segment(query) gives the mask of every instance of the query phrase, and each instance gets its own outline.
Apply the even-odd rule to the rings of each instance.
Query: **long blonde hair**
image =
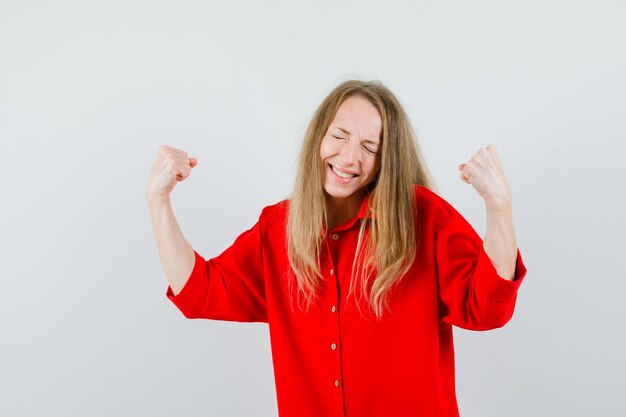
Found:
[[[307,309],[315,300],[323,278],[320,272],[319,260],[324,240],[324,231],[328,231],[328,213],[323,185],[324,167],[320,157],[320,145],[340,105],[349,97],[356,96],[366,99],[377,109],[382,121],[380,164],[379,172],[367,187],[369,194],[368,213],[361,222],[357,246],[352,268],[352,274],[349,294],[356,294],[355,289],[360,284],[360,295],[367,298],[378,319],[382,317],[383,310],[388,304],[388,291],[407,272],[414,260],[418,244],[418,238],[414,197],[414,183],[433,189],[434,185],[418,146],[411,124],[403,108],[393,93],[379,81],[348,80],[341,83],[324,99],[315,112],[305,134],[299,158],[298,170],[289,207],[287,222],[287,247],[289,260],[293,273],[290,277],[290,284],[295,279],[298,289],[298,304],[302,309],[301,296],[305,299]],[[372,275],[376,276],[368,292]]]

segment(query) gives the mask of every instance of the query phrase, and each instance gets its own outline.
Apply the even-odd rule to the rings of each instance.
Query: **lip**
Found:
[[[345,169],[339,167],[335,165],[329,164],[329,166],[331,166],[338,170],[339,171],[346,174],[355,175],[359,176],[358,175],[356,172],[349,171]],[[332,171],[332,168],[331,169]]]
[[[334,167],[340,171],[342,172],[346,172],[346,171],[340,169],[335,166],[331,166],[331,164],[327,164],[327,168],[330,174],[335,181],[342,184],[348,184],[350,183],[357,178],[358,178],[358,176],[346,179],[346,178],[339,177],[333,170],[332,167]]]

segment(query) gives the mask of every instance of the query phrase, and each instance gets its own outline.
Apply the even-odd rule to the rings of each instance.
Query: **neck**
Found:
[[[326,194],[326,198],[328,214],[329,230],[330,230],[356,216],[359,211],[365,192],[360,192],[345,198],[335,198]]]

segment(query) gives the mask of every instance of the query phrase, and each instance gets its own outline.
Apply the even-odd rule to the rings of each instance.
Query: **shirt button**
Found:
[[[335,234],[332,234],[332,239],[334,240],[338,240],[339,236],[337,233],[333,233]]]
[[[335,387],[339,387],[339,380],[335,379],[334,383]]]
[[[334,269],[331,269],[330,271],[330,275],[334,275]]]
[[[331,349],[334,350],[336,350],[337,346],[335,343],[332,343],[331,345]]]
[[[332,306],[331,309],[332,313],[335,313],[336,311],[336,306]]]

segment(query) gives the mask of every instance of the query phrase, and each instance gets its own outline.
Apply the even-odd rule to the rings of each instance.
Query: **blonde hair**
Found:
[[[287,222],[287,248],[289,260],[293,272],[290,277],[290,285],[295,278],[298,290],[298,304],[302,309],[301,298],[305,300],[307,309],[315,300],[323,278],[320,272],[319,260],[324,240],[324,231],[328,231],[329,225],[325,194],[323,187],[324,165],[320,157],[320,145],[340,105],[349,97],[357,96],[366,99],[378,110],[382,123],[379,171],[367,188],[369,193],[368,212],[361,222],[356,251],[353,263],[349,294],[354,294],[358,283],[361,287],[360,296],[367,298],[378,319],[382,317],[383,309],[388,306],[389,290],[407,272],[414,260],[418,244],[417,221],[414,199],[414,185],[418,184],[432,189],[434,185],[418,146],[409,119],[394,94],[379,81],[348,80],[341,83],[324,99],[315,112],[305,134],[299,158],[298,170],[289,207]]]

